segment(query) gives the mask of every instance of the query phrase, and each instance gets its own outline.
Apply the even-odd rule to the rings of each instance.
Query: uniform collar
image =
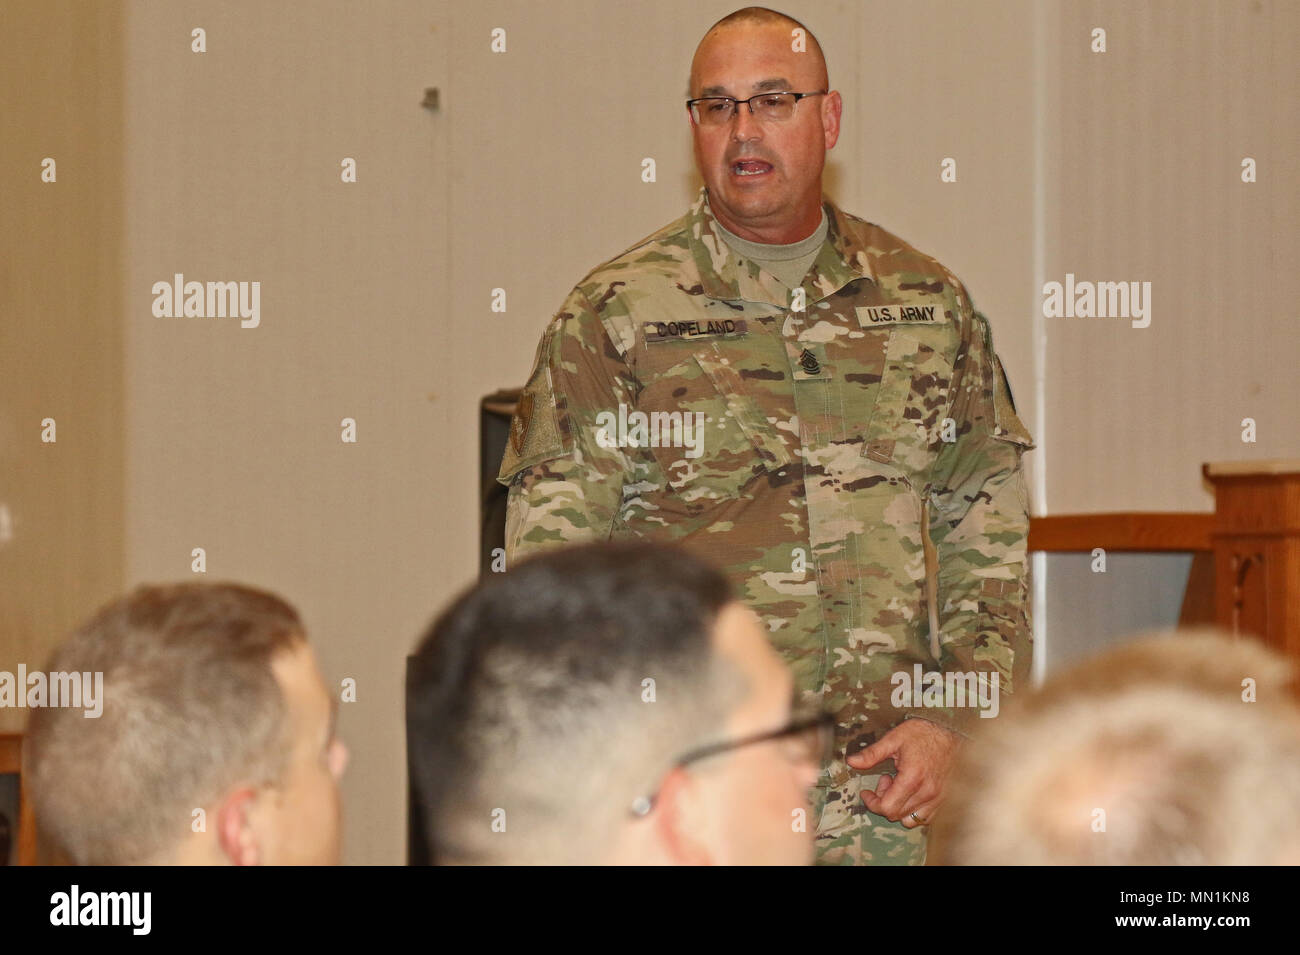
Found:
[[[789,290],[776,279],[753,262],[741,259],[723,239],[717,229],[718,223],[709,205],[707,187],[702,187],[688,214],[688,241],[700,275],[703,293],[716,299],[765,303],[784,308],[789,304]],[[874,281],[868,262],[867,250],[845,215],[835,204],[823,196],[823,205],[828,219],[828,234],[813,265],[813,278],[805,281],[809,304],[832,294],[849,283],[864,278]]]

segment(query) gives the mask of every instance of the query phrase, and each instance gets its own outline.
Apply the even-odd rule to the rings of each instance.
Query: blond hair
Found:
[[[1300,854],[1300,712],[1293,701],[1294,671],[1286,661],[1256,644],[1201,630],[1190,635],[1154,634],[1074,668],[1022,699],[1013,701],[991,727],[984,728],[960,756],[934,824],[932,861],[941,864],[1111,865],[1272,864]]]

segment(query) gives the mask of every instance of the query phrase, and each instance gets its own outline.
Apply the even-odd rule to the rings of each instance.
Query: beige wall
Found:
[[[123,434],[122,218],[123,88],[122,11],[119,5],[16,0],[0,7],[0,138],[0,474],[0,671],[42,667],[60,635],[121,589],[124,581]],[[28,710],[0,708],[0,732],[21,732]],[[41,421],[54,418],[56,442],[41,442]],[[54,159],[56,182],[42,182],[42,162]]]
[[[1116,320],[1062,319],[1043,320],[1040,464],[1047,472],[1044,514],[1112,510],[1212,510],[1214,498],[1199,476],[1203,461],[1300,457],[1297,304],[1300,299],[1300,188],[1300,127],[1295,106],[1300,97],[1296,60],[1300,5],[1284,0],[1197,2],[1162,0],[1147,3],[1097,2],[1064,5],[1051,39],[1055,91],[1047,117],[1046,277],[1151,281],[1152,325],[1142,330]],[[1089,31],[1098,26],[1108,31],[1108,53],[1089,53]],[[1240,421],[1249,416],[1258,422],[1258,443],[1242,444]],[[1258,161],[1258,183],[1241,182],[1241,160],[1249,155]]]
[[[346,859],[356,863],[398,863],[405,859],[404,657],[436,607],[475,575],[475,398],[491,379],[487,339],[473,352],[457,354],[448,326],[453,315],[472,320],[450,283],[446,222],[447,131],[440,118],[419,107],[424,87],[446,84],[446,30],[436,5],[317,3],[128,5],[127,309],[128,576],[132,581],[190,577],[192,549],[205,548],[208,579],[237,579],[273,589],[300,606],[329,681],[357,680],[357,702],[341,704],[340,731],[353,753],[344,791],[347,815]],[[178,272],[193,280],[261,281],[261,325],[244,329],[237,320],[153,318],[151,287]],[[207,29],[208,53],[191,53],[188,36],[195,25]],[[356,184],[339,181],[345,156],[359,164]],[[342,443],[340,421],[356,419],[357,443]]]
[[[698,185],[680,100],[694,42],[731,4],[657,3],[156,3],[4,6],[40,43],[0,30],[16,81],[4,84],[18,136],[1,156],[23,228],[6,230],[0,459],[16,537],[0,547],[7,645],[0,669],[42,654],[56,634],[122,584],[190,577],[191,549],[206,548],[208,579],[243,579],[282,592],[303,610],[330,680],[357,679],[358,702],[344,705],[340,729],[354,753],[345,788],[350,863],[401,863],[405,853],[402,660],[434,611],[476,575],[478,398],[524,379],[542,326],[584,272],[682,213]],[[1300,456],[1291,302],[1296,299],[1296,78],[1292,64],[1300,7],[1285,3],[928,3],[809,2],[789,9],[820,36],[846,107],[843,137],[829,158],[827,189],[842,206],[899,234],[952,267],[991,320],[1022,411],[1041,444],[1029,459],[1035,513],[1211,507],[1197,477],[1202,459]],[[1153,282],[1153,325],[1041,318],[1039,287],[1069,271],[1085,279]],[[197,281],[261,281],[261,327],[243,330],[234,319],[155,319],[151,286],[178,271]],[[1067,597],[1040,607],[1040,634],[1065,649],[1090,626],[1085,602]],[[1145,624],[1142,586],[1089,598]],[[59,414],[58,459],[35,440],[40,417]],[[38,157],[62,152],[59,187],[38,185]],[[1248,414],[1259,421],[1260,444],[1242,447],[1235,424]],[[1239,183],[1242,155],[1259,160],[1260,183]],[[1088,53],[1091,27],[1107,28],[1110,53]],[[418,106],[426,86],[441,88],[439,113]],[[358,160],[358,183],[339,182],[342,158]],[[357,444],[339,441],[341,418],[357,419]],[[491,28],[507,29],[507,53],[489,52]],[[958,182],[938,181],[943,157],[958,160]],[[193,27],[206,28],[208,53],[189,52]],[[640,182],[642,158],[657,160],[657,183]],[[507,312],[489,309],[495,287],[507,289]]]

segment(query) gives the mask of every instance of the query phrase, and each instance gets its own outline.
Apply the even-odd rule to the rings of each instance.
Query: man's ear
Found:
[[[261,863],[258,841],[253,826],[252,818],[257,794],[250,788],[245,787],[230,791],[218,805],[216,813],[218,846],[232,865],[254,866]]]
[[[825,147],[828,151],[833,148],[838,140],[841,130],[842,100],[838,91],[832,90],[824,99],[823,123],[825,143]]]
[[[710,831],[707,801],[698,780],[682,767],[676,767],[663,780],[655,804],[655,829],[665,855],[676,865],[713,865],[713,857],[706,835]]]

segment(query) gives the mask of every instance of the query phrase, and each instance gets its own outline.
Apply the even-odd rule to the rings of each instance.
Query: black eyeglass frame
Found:
[[[766,96],[781,95],[789,95],[794,97],[794,104],[796,108],[799,101],[807,97],[828,94],[829,90],[798,93],[786,90],[760,92],[746,99],[739,99],[723,96],[713,96],[690,99],[686,101],[687,108],[691,113],[697,124],[704,125],[700,119],[700,115],[695,109],[695,104],[711,100],[726,100],[735,104],[735,108],[727,122],[733,120],[739,113],[739,107],[743,104],[749,104],[751,117],[755,117],[752,100]],[[725,125],[725,123],[720,123],[716,125]]]
[[[751,745],[785,738],[816,729],[829,732],[836,725],[833,714],[823,712],[801,719],[793,720],[784,727],[773,731],[748,736],[737,740],[721,741],[696,748],[678,758],[668,772],[685,767],[694,762],[729,751]],[[634,800],[630,810],[633,816],[644,817],[652,810],[659,794],[659,786],[648,795],[643,795]]]

